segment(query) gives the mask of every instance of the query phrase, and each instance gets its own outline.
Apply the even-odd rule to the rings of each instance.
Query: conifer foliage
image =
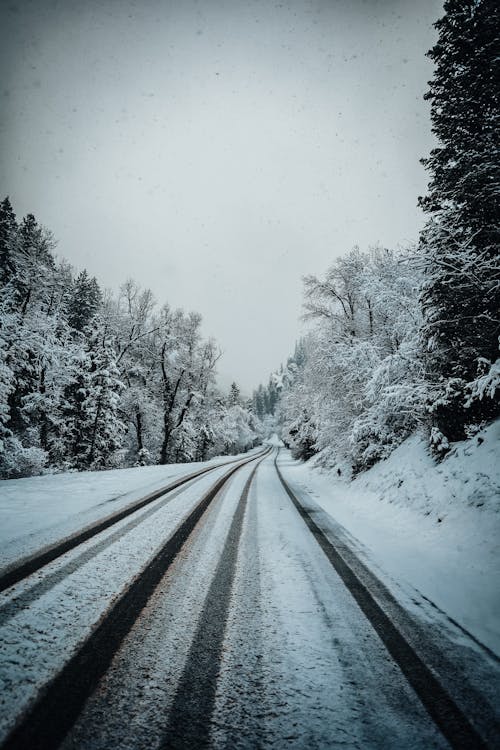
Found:
[[[498,141],[500,130],[500,6],[493,0],[446,0],[444,17],[437,22],[438,41],[429,54],[436,68],[427,97],[431,104],[432,127],[439,144],[423,162],[430,175],[428,194],[419,201],[428,217],[417,249],[404,252],[373,248],[365,254],[355,249],[335,261],[323,277],[305,278],[304,313],[315,325],[305,342],[306,357],[281,394],[279,409],[283,437],[296,456],[306,458],[316,452],[323,464],[361,471],[387,455],[415,430],[424,429],[437,456],[444,456],[454,441],[463,440],[500,414],[500,362],[499,355],[500,311],[499,202],[500,170]]]
[[[164,306],[158,309],[150,290],[142,290],[131,279],[124,284],[117,295],[103,294],[96,279],[83,270],[76,275],[67,262],[56,262],[53,237],[30,214],[18,224],[8,197],[0,205],[0,477],[9,478],[56,470],[79,470],[206,459],[216,454],[244,451],[259,441],[260,424],[242,403],[236,385],[227,399],[215,386],[215,367],[220,354],[214,340],[203,341],[200,332],[201,316]]]
[[[236,382],[227,396],[216,389],[215,374],[219,352],[214,340],[202,340],[200,315],[157,305],[151,292],[128,280],[117,295],[105,294],[85,270],[77,275],[65,262],[55,262],[53,238],[30,213],[19,224],[8,197],[0,205],[0,475],[8,478],[53,469],[82,469],[206,459],[217,454],[242,451],[276,430],[296,457],[307,458],[318,453],[323,464],[358,473],[385,457],[417,429],[427,430],[435,453],[444,455],[453,441],[462,440],[500,414],[500,262],[499,253],[500,9],[497,0],[445,0],[445,15],[436,24],[439,39],[429,54],[436,68],[429,89],[432,125],[439,144],[423,162],[430,176],[427,195],[419,200],[428,217],[417,248],[355,248],[335,260],[323,275],[304,278],[304,311],[313,326],[286,363],[246,403]]]
[[[436,67],[427,97],[431,103],[432,128],[440,142],[424,163],[431,177],[427,196],[420,201],[429,218],[421,237],[421,250],[424,259],[425,275],[422,293],[424,320],[422,335],[429,383],[434,445],[439,451],[447,448],[449,441],[460,440],[479,425],[500,413],[498,390],[500,385],[498,357],[500,326],[499,194],[500,174],[499,149],[500,117],[500,7],[495,0],[448,0],[445,4],[445,16],[436,23],[439,34],[437,45],[428,53]]]

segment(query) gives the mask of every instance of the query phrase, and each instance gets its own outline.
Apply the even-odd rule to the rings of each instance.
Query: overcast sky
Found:
[[[204,333],[215,336],[225,353],[220,365],[222,383],[235,379],[249,392],[289,355],[300,330],[302,274],[322,272],[334,258],[358,244],[363,248],[378,242],[390,246],[416,239],[424,218],[415,203],[428,182],[419,160],[432,146],[428,105],[421,99],[433,69],[424,54],[436,38],[431,24],[442,14],[442,4],[433,0],[341,0],[289,2],[164,0],[64,0],[2,1],[1,54],[2,86],[0,180],[1,198],[8,193],[19,216],[31,212],[57,236],[59,254],[97,277],[102,286],[117,288],[128,276],[153,289],[158,301],[199,311],[204,317]]]

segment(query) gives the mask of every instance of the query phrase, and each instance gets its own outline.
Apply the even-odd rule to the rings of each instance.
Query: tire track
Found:
[[[235,465],[213,484],[197,505],[179,525],[172,535],[110,608],[102,616],[95,629],[61,670],[41,692],[32,706],[22,715],[2,746],[2,750],[55,750],[73,725],[85,702],[109,667],[114,656],[132,627],[160,581],[214,499],[229,480],[241,467],[263,456],[259,454]]]
[[[135,501],[119,511],[113,513],[97,521],[53,544],[5,568],[0,574],[0,592],[23,580],[62,555],[70,551],[140,509],[160,498],[165,494],[189,482],[194,479],[222,466],[228,465],[242,459],[236,459],[216,465],[204,468],[192,473],[148,494],[142,498]],[[264,454],[260,453],[251,458],[255,458]]]
[[[160,745],[161,750],[192,750],[210,747],[211,719],[214,707],[225,630],[229,612],[233,582],[235,576],[239,545],[250,488],[259,464],[257,464],[248,479],[242,493],[228,533],[222,554],[205,601],[200,619],[182,675],[179,681],[164,736]]]
[[[189,482],[172,492],[152,508],[148,509],[138,517],[134,519],[105,538],[95,544],[61,566],[6,603],[0,606],[0,628],[4,625],[22,609],[24,609],[48,592],[67,577],[75,572],[107,549],[150,517],[161,510],[169,503],[193,485]]]
[[[285,491],[329,561],[352,595],[428,712],[451,746],[457,750],[482,750],[487,748],[486,743],[428,667],[380,606],[367,588],[313,519],[306,508],[300,502],[282,475],[277,462],[279,451],[278,450],[274,463],[280,481]]]

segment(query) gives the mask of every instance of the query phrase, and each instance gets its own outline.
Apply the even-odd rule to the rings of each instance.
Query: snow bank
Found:
[[[429,454],[425,440],[416,436],[407,440],[386,460],[380,462],[367,472],[361,475],[351,483],[351,490],[372,492],[380,499],[395,505],[411,508],[442,522],[448,517],[455,518],[466,508],[482,508],[495,514],[500,513],[500,419],[471,440],[455,444],[453,450],[442,463],[437,464]],[[483,514],[474,513],[473,518],[480,518]]]
[[[362,553],[392,588],[396,585],[401,597],[401,587],[426,597],[488,647],[500,655],[500,462],[500,420],[469,440],[455,445],[450,455],[440,464],[436,464],[428,453],[425,441],[415,435],[404,442],[391,456],[351,482],[345,482],[333,472],[322,472],[311,465],[286,460],[283,466],[285,477],[300,485],[361,544]]]

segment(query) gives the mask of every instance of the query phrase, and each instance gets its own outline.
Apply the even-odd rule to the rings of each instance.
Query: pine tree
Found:
[[[18,250],[16,260],[16,273],[14,277],[14,282],[18,292],[20,313],[24,316],[30,306],[36,305],[36,301],[44,291],[48,280],[50,280],[55,269],[55,261],[51,251],[55,245],[52,235],[45,229],[39,225],[33,214],[28,214],[23,220],[19,227],[18,236]]]
[[[253,394],[252,403],[252,411],[259,419],[263,419],[265,415],[265,398],[264,389],[261,383]]]
[[[446,0],[444,17],[436,23],[440,38],[429,54],[435,65],[435,72],[426,98],[430,100],[433,131],[441,142],[424,162],[431,176],[428,195],[419,202],[430,218],[420,237],[426,275],[422,296],[424,312],[423,341],[431,394],[434,442],[446,447],[449,440],[463,440],[471,426],[493,418],[500,413],[500,401],[491,391],[482,398],[471,399],[475,382],[498,358],[500,294],[499,232],[498,225],[498,188],[499,184],[498,135],[500,128],[499,88],[500,70],[498,63],[500,7],[495,0]]]
[[[10,284],[15,272],[15,251],[17,244],[17,224],[15,215],[8,196],[0,203],[0,465],[2,461],[2,455],[5,449],[5,440],[13,434],[8,425],[11,419],[10,408],[10,401],[15,388],[15,377],[9,352],[11,341],[17,328],[17,320],[15,314],[16,301],[15,294]]]
[[[77,331],[82,332],[90,324],[100,305],[102,297],[99,287],[95,278],[89,277],[87,271],[83,270],[74,281],[71,300],[68,305],[68,321],[70,326]]]
[[[267,410],[269,414],[274,415],[277,402],[279,397],[278,394],[278,390],[275,382],[271,376],[267,389]]]
[[[233,382],[230,387],[230,390],[228,398],[228,405],[231,406],[237,405],[241,405],[242,401],[239,387],[236,382]]]
[[[0,318],[2,321],[2,326],[0,329],[0,457],[5,448],[4,444],[4,440],[12,435],[9,423],[11,418],[10,411],[10,397],[15,388],[14,372],[9,362],[9,356],[8,349],[9,343],[5,336],[6,327],[4,323],[9,313],[3,304],[0,308]]]
[[[0,205],[0,284],[5,285],[10,282],[15,273],[15,254],[17,242],[17,224],[15,215],[8,197],[6,197]]]
[[[120,380],[114,353],[106,337],[105,327],[101,320],[96,320],[93,326],[87,333],[85,351],[75,352],[73,365],[74,371],[72,381],[66,389],[64,414],[65,424],[63,432],[61,460],[66,460],[68,466],[79,469],[100,469],[112,465],[115,452],[121,447],[121,442],[125,427],[119,415],[120,393],[123,387]]]

